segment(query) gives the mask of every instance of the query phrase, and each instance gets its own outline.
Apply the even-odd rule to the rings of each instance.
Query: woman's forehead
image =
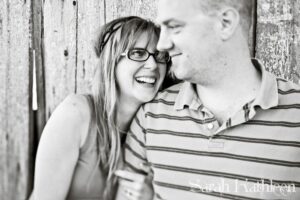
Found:
[[[158,40],[158,35],[156,35],[153,31],[152,33],[148,32],[145,32],[143,33],[137,37],[136,38],[135,42],[133,43],[133,47],[146,48],[156,48],[156,47]]]

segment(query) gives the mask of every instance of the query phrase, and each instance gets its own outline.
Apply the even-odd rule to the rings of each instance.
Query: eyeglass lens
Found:
[[[146,49],[131,49],[128,53],[128,57],[133,60],[138,61],[146,61],[151,56],[149,55],[153,55],[156,61],[162,63],[164,63],[168,62],[169,58],[169,56],[167,52],[160,52],[158,51],[153,54],[149,53]]]

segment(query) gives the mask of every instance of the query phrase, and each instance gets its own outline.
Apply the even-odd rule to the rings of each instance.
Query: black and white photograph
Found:
[[[0,200],[300,200],[300,0],[0,0]]]

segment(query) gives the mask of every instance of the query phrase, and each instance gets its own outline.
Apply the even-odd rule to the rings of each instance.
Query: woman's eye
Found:
[[[131,52],[131,55],[135,57],[141,57],[145,56],[146,52],[145,54],[145,51],[141,50],[135,50]]]

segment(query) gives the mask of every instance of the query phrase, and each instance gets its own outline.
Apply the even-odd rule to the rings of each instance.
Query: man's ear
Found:
[[[240,23],[240,17],[239,13],[236,9],[229,7],[225,7],[227,8],[223,8],[220,13],[221,25],[221,38],[222,40],[226,40],[233,36]]]

